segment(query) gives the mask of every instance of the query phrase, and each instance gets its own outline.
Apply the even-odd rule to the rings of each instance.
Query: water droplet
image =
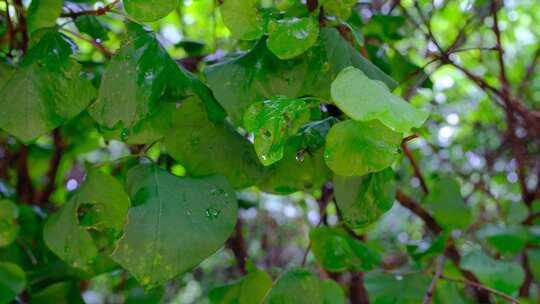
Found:
[[[221,211],[222,210],[215,209],[217,208],[206,208],[205,213],[206,217],[212,220],[217,218],[219,215]]]
[[[225,194],[225,190],[220,188],[215,188],[211,190],[211,195],[215,196],[219,196]]]
[[[296,161],[301,162],[301,163],[304,162],[304,158],[305,152],[306,151],[302,150],[297,153],[295,159],[296,157]]]
[[[122,129],[121,136],[121,140],[124,141],[128,138],[129,134],[129,133],[128,129],[124,129],[123,131]]]

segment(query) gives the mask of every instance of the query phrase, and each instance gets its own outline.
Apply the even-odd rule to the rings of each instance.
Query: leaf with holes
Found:
[[[92,264],[100,251],[111,251],[110,246],[122,230],[129,205],[129,199],[122,186],[116,179],[110,175],[92,168],[88,174],[85,181],[70,200],[57,212],[48,219],[43,230],[43,237],[46,244],[54,253],[71,266],[86,270],[90,270]]]

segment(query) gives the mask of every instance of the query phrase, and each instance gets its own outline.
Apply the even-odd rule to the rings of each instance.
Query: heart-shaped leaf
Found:
[[[234,192],[224,177],[218,176],[195,178],[175,176],[154,165],[140,165],[128,171],[127,186],[134,205],[129,211],[127,223],[124,229],[124,234],[119,241],[112,258],[130,272],[142,285],[156,286],[194,267],[221,247],[230,235],[236,222],[237,203]]]

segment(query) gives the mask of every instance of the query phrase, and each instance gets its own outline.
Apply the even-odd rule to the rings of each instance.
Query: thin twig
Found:
[[[441,275],[440,278],[443,279],[447,281],[464,284],[471,286],[477,289],[483,290],[501,297],[510,302],[514,304],[519,304],[520,302],[516,299],[502,292],[484,285],[478,283],[463,279],[454,278],[448,277],[444,275]]]
[[[61,133],[60,129],[56,129],[52,132],[53,144],[53,155],[50,160],[48,172],[46,174],[46,183],[42,191],[37,196],[35,200],[40,205],[44,206],[48,205],[48,202],[51,195],[54,192],[56,184],[56,179],[58,172],[61,160],[65,149],[65,144],[63,139]]]
[[[76,37],[89,43],[93,46],[104,55],[109,58],[111,58],[114,54],[100,43],[96,41],[93,39],[87,38],[80,34],[64,28],[59,29]]]
[[[95,10],[84,10],[76,12],[72,12],[62,13],[60,17],[77,18],[84,15],[88,15],[99,16],[105,14],[116,6],[120,1],[121,0],[115,0],[110,3],[104,6]]]
[[[405,155],[409,160],[413,169],[415,175],[418,179],[420,183],[422,189],[425,194],[429,194],[429,190],[422,174],[419,166],[411,152],[408,148],[405,142],[401,143],[401,147]]]
[[[442,268],[444,264],[445,259],[445,255],[441,255],[437,260],[436,268],[435,273],[432,280],[430,285],[425,295],[423,302],[423,304],[427,304],[431,303],[437,283],[442,274]]]

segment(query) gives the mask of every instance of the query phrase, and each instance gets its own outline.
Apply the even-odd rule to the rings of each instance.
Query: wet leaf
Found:
[[[124,232],[112,256],[114,260],[127,270],[142,284],[148,286],[156,286],[194,267],[220,248],[230,235],[236,222],[237,203],[234,192],[224,177],[216,176],[197,178],[175,176],[154,165],[140,165],[128,171],[127,187],[134,205],[130,210]]]
[[[398,148],[401,141],[401,135],[391,130],[378,121],[362,122],[347,120],[333,126],[327,136],[327,140],[325,152],[325,160],[330,169],[339,175],[346,176],[361,176],[370,173],[380,171],[390,166],[395,160],[398,154]]]

